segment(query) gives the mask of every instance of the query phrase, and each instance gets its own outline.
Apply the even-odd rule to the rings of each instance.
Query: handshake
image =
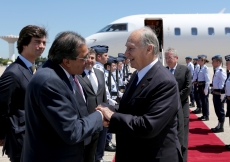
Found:
[[[94,109],[100,112],[102,116],[103,120],[103,126],[105,127],[109,127],[111,116],[115,113],[107,107],[106,107],[102,105],[99,105]]]

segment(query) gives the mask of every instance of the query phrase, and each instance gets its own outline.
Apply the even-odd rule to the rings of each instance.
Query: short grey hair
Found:
[[[174,57],[178,57],[178,53],[176,49],[170,47],[164,52],[167,53],[172,53]]]
[[[141,36],[141,43],[143,47],[146,46],[151,45],[149,44],[153,45],[154,48],[153,53],[154,55],[158,55],[159,51],[159,43],[156,35],[151,28],[150,28],[146,26],[140,29],[142,31]]]

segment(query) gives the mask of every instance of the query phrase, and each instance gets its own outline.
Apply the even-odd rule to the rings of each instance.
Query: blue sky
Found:
[[[157,0],[118,0],[114,1],[110,0],[58,0],[41,0],[37,1],[31,0],[0,0],[1,9],[0,10],[0,36],[11,35],[18,35],[22,28],[27,25],[34,25],[45,26],[49,34],[46,49],[42,56],[47,57],[49,49],[55,37],[59,32],[69,30],[77,32],[84,37],[86,37],[98,31],[113,21],[122,17],[137,14],[176,14],[199,13],[217,13],[224,8],[226,8],[225,13],[230,13],[230,0]],[[1,39],[0,40],[0,57],[4,58],[8,58],[9,54],[8,43]],[[14,51],[17,57],[18,55],[15,42],[15,47]]]

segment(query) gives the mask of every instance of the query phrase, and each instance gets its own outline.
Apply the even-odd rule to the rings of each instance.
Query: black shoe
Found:
[[[225,148],[229,150],[230,150],[230,145],[225,145]]]
[[[191,111],[195,114],[200,114],[201,113],[201,109],[199,108],[195,109],[197,110]]]
[[[204,121],[208,121],[209,119],[209,117],[208,116],[204,116],[199,120]]]
[[[205,116],[200,116],[202,117],[198,117],[199,121],[200,120]]]
[[[102,159],[103,160],[96,160],[96,162],[109,162],[111,161],[106,161]]]
[[[223,132],[224,132],[224,128],[211,128],[212,132],[216,133]]]
[[[190,107],[195,107],[195,104],[194,103],[190,103],[189,106]]]
[[[116,151],[116,148],[112,142],[108,142],[110,143],[106,143],[105,150],[105,151],[114,152]]]

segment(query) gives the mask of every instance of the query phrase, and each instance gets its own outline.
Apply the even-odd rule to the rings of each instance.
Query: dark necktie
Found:
[[[136,88],[138,80],[138,75],[136,72],[136,75],[133,81],[130,86],[130,88],[128,92],[130,95],[131,96]]]
[[[95,93],[96,94],[97,94],[98,88],[96,83],[92,75],[92,71],[90,69],[88,73],[89,75],[89,79]]]
[[[174,73],[173,74],[174,70],[174,69],[170,69],[170,71],[173,75]]]
[[[30,70],[32,71],[32,74],[35,74],[36,70],[36,66],[35,65],[31,65],[33,66],[30,66]]]
[[[214,69],[214,72],[212,80],[212,84],[213,84],[213,80],[215,75],[216,69]]]

